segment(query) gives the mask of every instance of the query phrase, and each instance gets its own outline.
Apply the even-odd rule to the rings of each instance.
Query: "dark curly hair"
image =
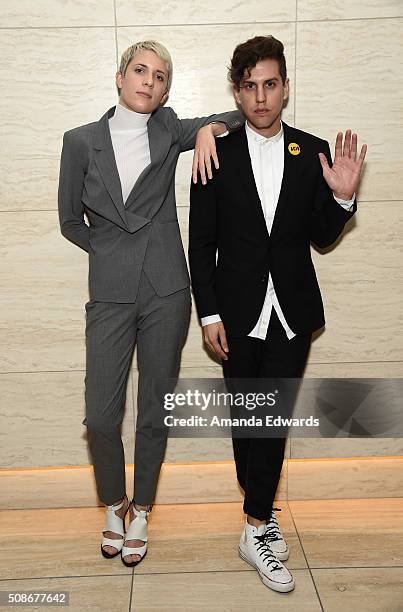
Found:
[[[238,90],[245,75],[245,70],[247,76],[250,76],[251,69],[255,67],[258,62],[265,59],[273,59],[278,61],[279,65],[279,71],[284,85],[287,75],[286,62],[284,54],[284,48],[283,43],[271,35],[266,36],[257,36],[246,41],[240,44],[235,48],[228,73],[228,78]]]

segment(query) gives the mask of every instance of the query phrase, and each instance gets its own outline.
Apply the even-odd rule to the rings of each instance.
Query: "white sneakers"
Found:
[[[257,569],[259,576],[264,584],[273,590],[280,592],[288,592],[294,589],[295,585],[292,575],[275,554],[272,549],[273,544],[280,550],[280,554],[284,555],[286,550],[288,555],[288,548],[281,534],[277,521],[273,517],[273,512],[269,523],[255,527],[246,521],[244,529],[241,535],[239,547],[239,554],[242,559]]]

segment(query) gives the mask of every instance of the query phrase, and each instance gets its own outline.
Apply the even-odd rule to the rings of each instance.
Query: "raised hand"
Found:
[[[347,200],[351,199],[353,195],[357,190],[360,180],[361,172],[367,149],[367,144],[362,145],[360,154],[357,160],[357,134],[351,134],[351,130],[347,130],[345,136],[343,145],[343,133],[339,132],[336,137],[334,162],[331,168],[328,163],[326,157],[323,153],[319,153],[324,178],[336,197]]]

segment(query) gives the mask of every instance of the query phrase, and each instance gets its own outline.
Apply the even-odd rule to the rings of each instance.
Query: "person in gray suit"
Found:
[[[89,300],[86,304],[86,373],[85,382],[86,424],[98,495],[107,507],[101,550],[104,557],[111,558],[121,553],[123,564],[135,566],[147,553],[147,517],[154,501],[157,483],[166,447],[166,430],[153,428],[153,416],[163,409],[156,381],[177,378],[191,311],[190,282],[176,212],[174,177],[179,153],[197,147],[193,175],[199,170],[205,183],[205,171],[211,177],[211,155],[216,163],[214,136],[237,129],[243,124],[243,115],[237,111],[200,118],[180,120],[172,109],[163,106],[168,96],[172,77],[172,61],[166,48],[154,41],[145,41],[132,45],[123,53],[116,81],[120,102],[107,111],[100,120],[68,131],[64,134],[60,168],[58,199],[61,234],[89,253]],[[139,376],[135,446],[135,496],[129,503],[125,483],[125,460],[120,428],[123,418],[128,375],[136,343]],[[129,528],[125,533],[125,516],[129,509]]]

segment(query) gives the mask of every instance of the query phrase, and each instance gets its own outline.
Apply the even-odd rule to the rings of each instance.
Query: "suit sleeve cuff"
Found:
[[[209,315],[211,316],[202,317],[200,320],[203,327],[210,324],[215,323],[217,323],[221,321],[220,315],[219,314]]]
[[[356,195],[355,192],[350,200],[345,200],[337,197],[333,194],[334,199],[338,202],[338,204],[342,206],[345,210],[350,211],[352,210]]]

